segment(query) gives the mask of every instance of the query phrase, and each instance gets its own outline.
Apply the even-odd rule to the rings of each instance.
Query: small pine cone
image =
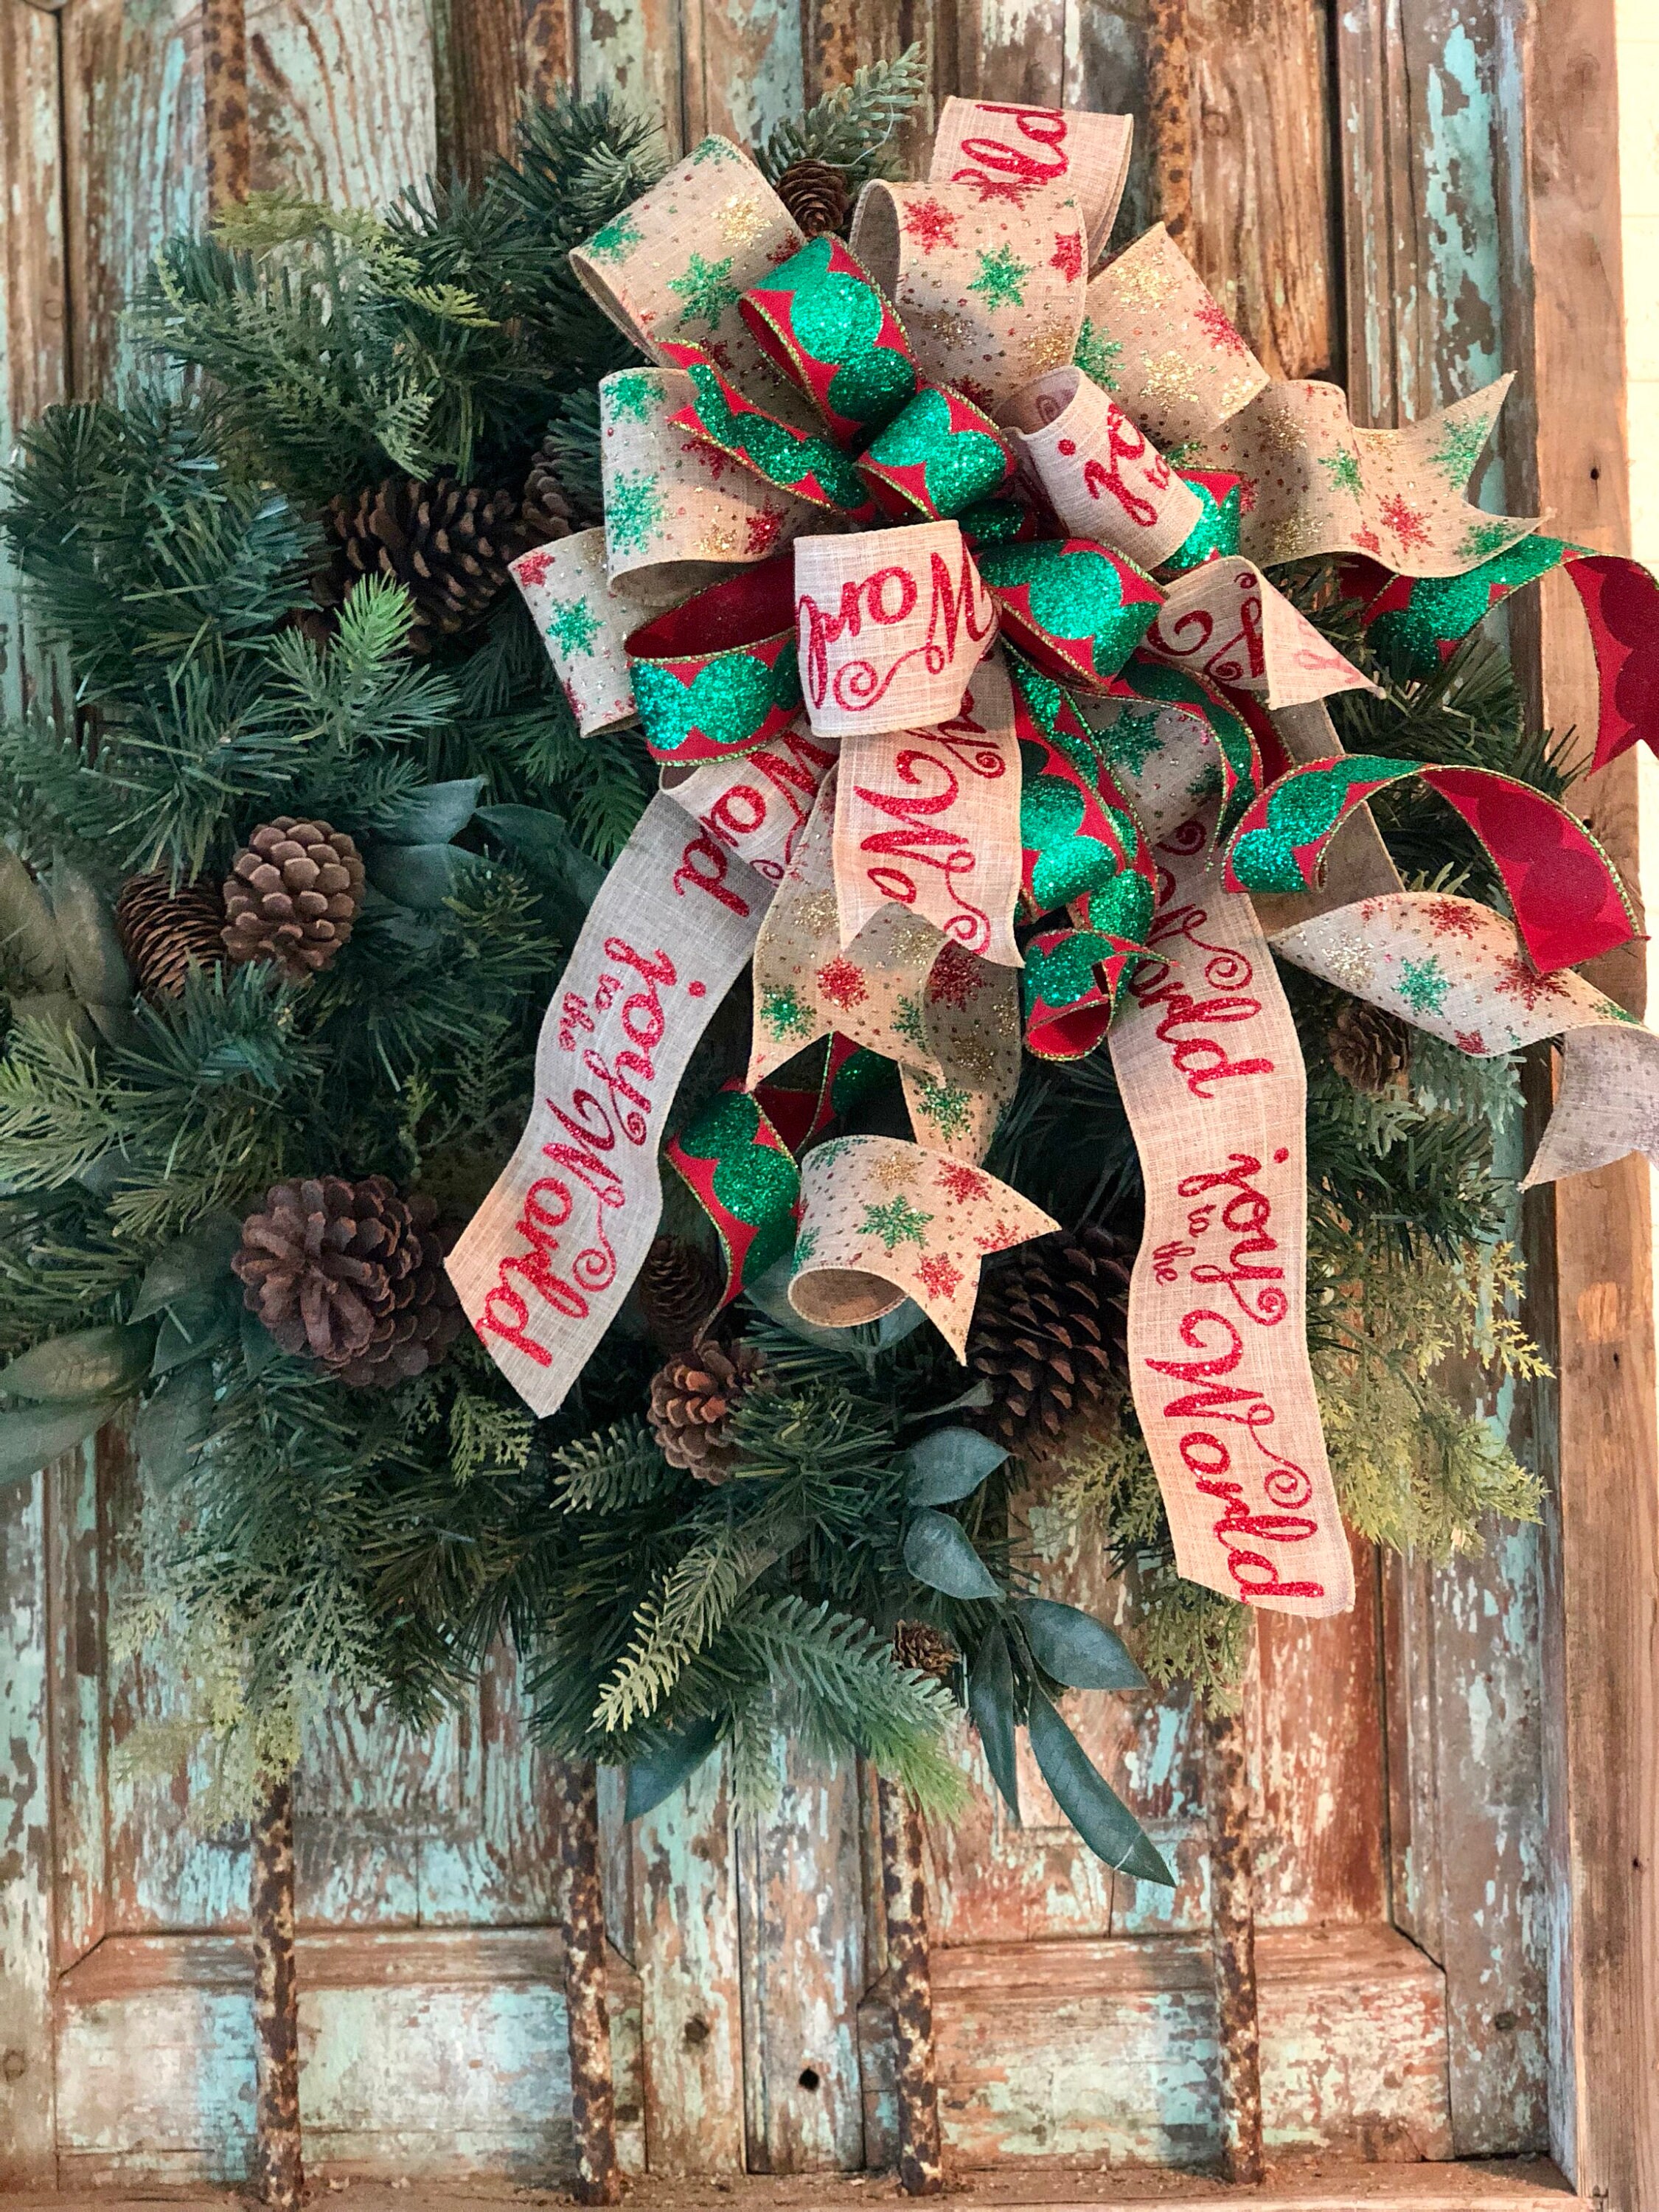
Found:
[[[461,1331],[462,1316],[434,1228],[436,1204],[428,1197],[402,1198],[385,1177],[374,1176],[354,1183],[337,1177],[290,1180],[270,1188],[264,1208],[247,1216],[232,1267],[244,1285],[244,1299],[285,1352],[309,1355],[353,1387],[389,1387],[423,1371],[446,1353]]]
[[[902,1619],[896,1624],[892,1639],[892,1656],[896,1666],[917,1672],[941,1683],[949,1680],[960,1656],[947,1635],[928,1624]]]
[[[436,637],[455,634],[483,614],[507,582],[507,565],[529,543],[520,524],[520,501],[514,492],[460,483],[448,477],[425,483],[396,476],[362,491],[354,501],[339,495],[323,517],[337,548],[320,588],[326,604],[338,605],[361,576],[380,576],[401,584],[408,589],[416,613],[409,644],[416,653],[428,653]]]
[[[663,1234],[653,1240],[635,1283],[639,1303],[653,1336],[668,1352],[686,1353],[695,1346],[714,1316],[724,1285],[722,1273],[712,1255],[694,1242]]]
[[[114,917],[118,933],[143,995],[153,1001],[179,996],[191,963],[215,971],[225,963],[225,905],[219,884],[204,878],[173,889],[166,873],[135,875],[125,883],[117,897]]]
[[[1374,1094],[1384,1093],[1410,1063],[1411,1034],[1408,1026],[1396,1016],[1355,999],[1344,1003],[1328,1036],[1328,1048],[1332,1066],[1358,1089]]]
[[[980,1419],[988,1430],[1016,1453],[1039,1456],[1074,1419],[1100,1402],[1111,1369],[1127,1369],[1125,1304],[1132,1254],[1118,1237],[1091,1224],[1075,1236],[1064,1230],[1013,1248],[986,1263],[967,1350],[967,1364],[992,1380],[997,1395]]]
[[[576,511],[559,477],[552,436],[544,439],[532,459],[523,491],[520,516],[520,534],[525,544],[544,544],[566,537],[576,526]]]
[[[238,853],[223,888],[223,944],[235,963],[269,957],[292,980],[303,980],[330,964],[349,938],[364,887],[364,866],[351,836],[326,824],[284,816],[254,830],[246,847]]]
[[[817,159],[803,158],[788,166],[778,179],[775,191],[799,227],[807,238],[839,231],[846,220],[852,202],[843,173]]]
[[[652,1380],[649,1409],[650,1425],[668,1462],[712,1485],[724,1481],[737,1449],[731,1431],[732,1419],[746,1394],[758,1383],[765,1370],[760,1355],[740,1340],[728,1349],[706,1340],[684,1357],[672,1358]]]

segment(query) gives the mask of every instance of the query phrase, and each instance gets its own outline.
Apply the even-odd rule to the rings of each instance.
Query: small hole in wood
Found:
[[[708,2022],[702,2016],[694,2016],[686,2022],[683,2033],[683,2042],[688,2048],[699,2048],[708,2040],[710,2032]]]
[[[1492,2026],[1497,2032],[1506,2033],[1513,2032],[1518,2025],[1518,2016],[1513,2010],[1501,2010],[1493,2016]]]
[[[810,2065],[803,2069],[799,2077],[799,2084],[805,2091],[815,2092],[821,2087],[821,2078],[817,2069]]]

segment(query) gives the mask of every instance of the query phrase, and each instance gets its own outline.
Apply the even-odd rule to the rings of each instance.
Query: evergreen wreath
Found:
[[[146,1486],[149,1625],[170,1617],[236,1687],[212,1708],[226,1764],[250,1771],[288,1760],[307,1699],[374,1697],[428,1724],[506,1629],[529,1664],[539,1730],[558,1753],[628,1767],[629,1811],[646,1809],[724,1743],[742,1792],[764,1793],[774,1731],[870,1760],[934,1809],[962,1797],[952,1730],[966,1706],[1011,1800],[1014,1723],[1038,1723],[1045,1770],[1085,1838],[1115,1863],[1168,1880],[1159,1856],[1098,1776],[1064,1754],[1065,1688],[1235,1679],[1246,1611],[1176,1577],[1162,1504],[1123,1382],[1122,1267],[1139,1238],[1140,1174],[1109,1059],[1028,1060],[987,1163],[1063,1226],[985,1277],[969,1369],[910,1313],[837,1334],[809,1328],[762,1284],[701,1346],[686,1330],[719,1271],[708,1225],[681,1194],[639,1287],[556,1416],[534,1421],[450,1309],[437,1258],[510,1154],[526,1109],[538,1024],[595,890],[655,787],[653,762],[631,729],[580,740],[504,558],[599,511],[598,380],[635,358],[571,276],[568,249],[621,213],[665,167],[653,133],[605,97],[537,109],[484,186],[412,192],[382,217],[266,194],[162,252],[134,317],[158,372],[141,398],[52,409],[7,473],[3,526],[49,654],[28,719],[0,735],[0,971],[7,1001],[0,1110],[0,1478],[21,1478],[107,1420],[132,1417]],[[1484,1516],[1536,1517],[1538,1482],[1463,1395],[1473,1361],[1491,1389],[1547,1372],[1516,1315],[1516,1060],[1468,1059],[1291,969],[1284,975],[1310,1068],[1308,1319],[1331,1455],[1348,1524],[1366,1538],[1439,1558],[1478,1547]],[[1350,750],[1486,766],[1559,797],[1571,770],[1524,725],[1502,652],[1480,639],[1427,679],[1405,674],[1358,632],[1328,562],[1290,571],[1297,605],[1381,690],[1332,702]],[[866,70],[761,151],[829,222],[882,164],[921,79],[910,56]],[[1404,878],[1504,904],[1481,848],[1412,787],[1383,794],[1375,811]],[[1032,1525],[1060,1516],[1106,1546],[1133,1590],[1128,1640],[1043,1595]],[[749,1018],[742,985],[696,1055],[669,1120],[680,1127],[744,1065]],[[879,1133],[908,1127],[890,1066],[842,1126]]]

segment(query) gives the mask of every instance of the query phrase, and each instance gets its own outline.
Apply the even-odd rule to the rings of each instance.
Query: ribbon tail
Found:
[[[1554,1110],[1521,1187],[1532,1188],[1604,1166],[1639,1151],[1659,1167],[1659,1037],[1644,1028],[1608,1023],[1571,1030],[1562,1036],[1563,1062]]]

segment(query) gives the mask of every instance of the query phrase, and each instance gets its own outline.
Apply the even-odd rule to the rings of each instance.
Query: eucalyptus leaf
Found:
[[[69,1401],[50,1401],[0,1413],[0,1483],[27,1479],[41,1468],[82,1442],[122,1407],[123,1399],[112,1397]]]
[[[130,1318],[135,1321],[152,1316],[176,1302],[197,1297],[207,1284],[229,1279],[229,1263],[240,1242],[240,1224],[234,1215],[220,1210],[206,1217],[192,1231],[161,1249],[146,1272]]]
[[[447,900],[459,896],[489,868],[482,856],[451,843],[427,843],[413,845],[376,845],[364,856],[367,872],[374,886],[398,904],[419,915],[440,911]]]
[[[249,1378],[258,1378],[280,1355],[281,1347],[254,1312],[245,1307],[239,1317],[240,1342],[246,1371]]]
[[[902,1457],[909,1472],[906,1498],[912,1505],[934,1505],[953,1502],[970,1495],[1008,1455],[1007,1449],[978,1431],[963,1426],[938,1430],[909,1449]]]
[[[0,1368],[0,1394],[44,1401],[89,1401],[119,1395],[137,1386],[149,1369],[155,1337],[154,1328],[141,1326],[106,1325],[57,1337],[35,1346]]]
[[[505,805],[479,809],[478,818],[503,842],[542,891],[552,923],[562,937],[574,943],[605,878],[605,870],[580,847],[562,819],[550,811],[521,805]]]
[[[49,883],[52,915],[63,948],[70,985],[82,1001],[89,1005],[125,1005],[131,1001],[134,988],[132,975],[107,904],[89,878],[60,856],[54,862]]]
[[[161,1377],[225,1341],[238,1328],[238,1304],[222,1296],[207,1297],[188,1308],[182,1300],[167,1307],[157,1332],[150,1370],[154,1376]]]
[[[1015,1609],[1035,1660],[1047,1674],[1069,1687],[1127,1691],[1146,1686],[1146,1678],[1118,1636],[1088,1613],[1066,1604],[1045,1599],[1022,1600]]]
[[[715,1722],[704,1717],[662,1742],[660,1747],[628,1765],[623,1820],[631,1821],[650,1813],[694,1773],[715,1748],[718,1739]]]
[[[69,975],[62,942],[45,896],[18,854],[0,844],[0,971],[34,994],[63,991]]]
[[[898,1306],[882,1316],[872,1325],[874,1341],[878,1349],[887,1350],[905,1340],[919,1328],[926,1318],[924,1311],[915,1301],[906,1298]]]
[[[484,780],[468,777],[424,786],[392,799],[375,815],[373,824],[374,838],[389,844],[405,847],[448,843],[471,820]]]
[[[91,1046],[98,1032],[88,1011],[70,991],[14,994],[10,1000],[10,1010],[15,1020],[41,1022],[70,1032],[83,1044]]]
[[[125,1003],[88,1002],[84,1010],[96,1031],[106,1042],[118,1048],[131,1050],[139,1046],[143,1040],[143,1031],[131,1006]]]
[[[960,1525],[950,1516],[929,1509],[916,1513],[907,1529],[904,1542],[904,1560],[911,1574],[929,1587],[961,1600],[998,1600],[1003,1595]]]
[[[994,1780],[1017,1823],[1020,1820],[1018,1794],[1012,1662],[1006,1631],[1000,1622],[981,1639],[968,1678],[969,1711],[978,1729],[984,1753]]]
[[[1027,1721],[1032,1750],[1045,1782],[1085,1844],[1108,1864],[1140,1879],[1174,1889],[1176,1880],[1131,1812],[1097,1771],[1070,1729],[1040,1689],[1032,1686]]]
[[[140,1458],[152,1475],[163,1484],[179,1481],[188,1471],[191,1457],[208,1431],[212,1419],[214,1391],[211,1367],[205,1358],[198,1358],[174,1370],[139,1409],[134,1425],[134,1439]]]

